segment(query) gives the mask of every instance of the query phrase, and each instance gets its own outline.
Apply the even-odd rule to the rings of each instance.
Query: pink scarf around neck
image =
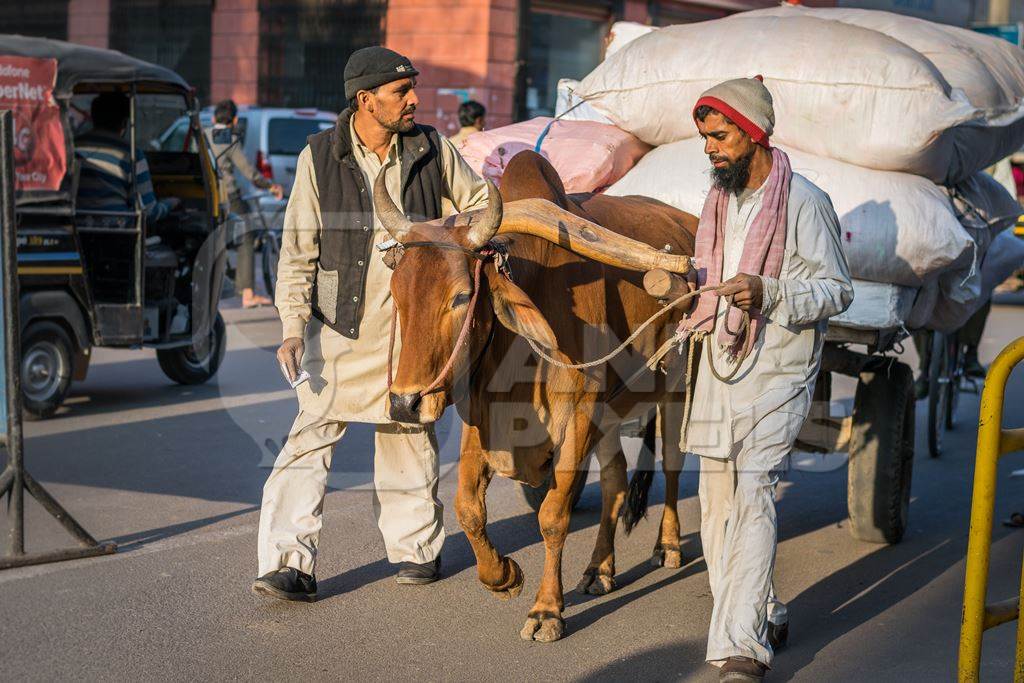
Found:
[[[748,230],[737,272],[778,278],[781,272],[786,239],[789,195],[792,172],[788,156],[777,148],[771,148],[773,166],[767,179],[761,208]],[[724,256],[724,237],[730,193],[712,185],[703,208],[696,236],[695,257],[699,266],[698,281],[700,286],[716,286],[722,283]],[[742,311],[729,305],[718,333],[718,343],[733,356],[747,356],[765,323],[760,311],[750,311],[750,327],[744,332]],[[695,307],[679,326],[683,331],[711,333],[714,329],[719,300],[717,292],[709,291],[701,294]]]

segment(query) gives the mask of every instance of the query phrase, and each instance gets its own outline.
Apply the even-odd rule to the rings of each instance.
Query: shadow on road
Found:
[[[108,539],[118,544],[118,552],[130,552],[146,545],[186,533],[233,518],[259,511],[259,506],[251,506],[245,508],[226,513],[134,533]]]

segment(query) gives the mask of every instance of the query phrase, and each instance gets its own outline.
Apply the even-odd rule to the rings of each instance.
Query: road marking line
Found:
[[[295,392],[289,388],[277,391],[254,393],[235,396],[225,396],[175,404],[164,404],[142,408],[130,409],[103,414],[103,427],[179,417],[192,414],[227,410],[287,400],[295,400]],[[26,436],[30,438],[63,434],[97,427],[95,414],[84,414],[75,416],[69,416],[57,421],[35,423],[26,430]]]

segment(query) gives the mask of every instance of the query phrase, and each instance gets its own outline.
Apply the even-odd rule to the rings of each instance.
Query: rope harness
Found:
[[[473,292],[468,303],[467,314],[452,352],[442,369],[430,385],[417,393],[421,398],[434,391],[442,385],[453,367],[459,352],[466,341],[473,322],[473,315],[478,299],[484,263],[494,262],[498,273],[510,278],[505,251],[495,243],[491,243],[478,250],[470,250],[454,244],[428,241],[417,241],[395,245],[391,248],[400,250],[396,258],[401,259],[401,253],[408,248],[425,247],[433,247],[462,252],[476,260],[473,278]],[[397,330],[398,314],[397,306],[393,306],[389,337],[387,371],[387,385],[389,393],[393,384],[393,352]]]
[[[467,313],[452,351],[443,367],[430,385],[418,392],[420,398],[432,393],[442,385],[452,370],[459,352],[466,343],[474,318],[474,313],[479,296],[483,268],[486,263],[493,262],[498,273],[511,280],[506,251],[499,243],[490,242],[479,250],[471,250],[451,243],[427,241],[416,241],[401,244],[393,243],[385,248],[397,250],[395,264],[407,248],[432,247],[462,252],[476,261],[473,274],[473,292],[468,303]],[[717,291],[722,285],[702,287],[682,295],[666,304],[647,319],[623,342],[609,353],[594,360],[578,363],[567,363],[554,358],[529,337],[525,338],[532,349],[540,358],[557,367],[564,369],[582,370],[604,364],[622,352],[659,318],[683,302],[707,292]],[[696,345],[692,342],[705,340],[709,333],[704,331],[692,331],[686,335],[678,332],[667,340],[646,363],[624,382],[622,389],[628,388],[638,376],[648,370],[653,371],[677,343],[688,340],[686,382],[692,375]],[[390,393],[393,383],[393,353],[397,329],[398,311],[394,305],[390,326],[387,369],[387,386]],[[708,364],[712,373],[719,381],[728,382],[734,378],[746,357],[746,353],[741,355],[730,373],[724,377],[717,370],[709,352]],[[681,437],[684,441],[687,433],[692,396],[688,388],[685,393]],[[741,327],[749,333],[750,317],[745,310]]]

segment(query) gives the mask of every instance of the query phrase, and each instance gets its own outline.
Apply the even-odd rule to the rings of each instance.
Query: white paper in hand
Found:
[[[296,388],[304,382],[308,381],[310,378],[308,371],[302,369],[297,377],[294,381],[291,380],[286,366],[284,363],[280,363],[281,372],[286,381],[294,389]]]

